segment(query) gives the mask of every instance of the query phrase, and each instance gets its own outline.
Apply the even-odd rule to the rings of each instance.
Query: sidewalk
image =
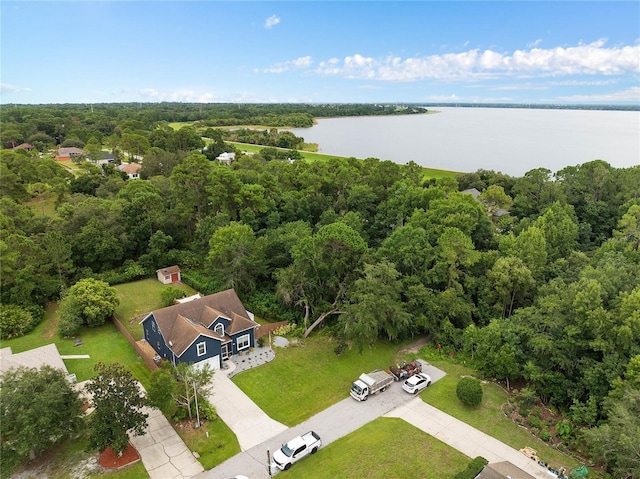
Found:
[[[421,398],[417,397],[406,404],[398,407],[385,415],[385,417],[396,417],[402,419],[466,455],[471,458],[482,456],[491,463],[507,461],[515,465],[532,476],[542,479],[550,479],[547,470],[518,451],[490,436],[443,412],[423,402]]]
[[[225,362],[229,368],[215,371],[213,379],[214,386],[211,395],[207,398],[215,408],[219,416],[236,435],[242,451],[245,451],[275,436],[288,429],[286,426],[270,418],[239,388],[231,381],[230,376],[236,371],[237,365],[230,360]],[[248,356],[232,360],[244,360],[247,365],[260,361],[266,362],[266,357],[260,357],[262,353],[268,353],[255,349],[252,359]]]
[[[158,409],[143,408],[144,413],[149,414],[147,428],[144,436],[131,437],[131,442],[138,452],[145,467],[151,479],[189,479],[204,471],[202,466],[193,455],[162,413]]]

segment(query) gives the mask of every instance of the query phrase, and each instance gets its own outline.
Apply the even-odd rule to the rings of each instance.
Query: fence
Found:
[[[288,324],[288,320],[275,323],[271,323],[259,326],[255,331],[255,337],[256,339],[260,337],[265,336],[272,332],[281,326],[284,326]]]
[[[126,329],[120,322],[119,320],[112,316],[112,320],[117,329],[119,330],[150,369],[152,371],[158,370],[158,365],[146,354]]]

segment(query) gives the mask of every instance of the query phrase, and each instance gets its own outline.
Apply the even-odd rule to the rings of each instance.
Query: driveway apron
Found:
[[[149,414],[145,435],[131,437],[131,442],[141,456],[141,460],[151,479],[189,479],[204,471],[202,466],[193,455],[165,417],[158,409],[143,408],[143,412]]]
[[[418,396],[408,403],[393,410],[385,415],[385,417],[396,417],[402,419],[466,455],[472,458],[482,456],[491,463],[506,461],[510,462],[534,477],[542,479],[550,479],[547,470],[515,449],[453,417],[424,402]]]

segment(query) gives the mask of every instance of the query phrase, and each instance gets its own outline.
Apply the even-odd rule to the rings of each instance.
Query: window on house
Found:
[[[165,280],[169,280],[170,278],[170,276],[169,275],[165,275],[164,278]]]
[[[200,356],[205,355],[206,353],[206,343],[204,342],[202,342],[197,344],[197,355]]]
[[[155,321],[152,321],[151,323],[153,332],[156,332],[156,326]]]
[[[222,337],[224,336],[224,326],[222,323],[218,323],[214,328],[215,333]]]
[[[251,335],[247,334],[237,338],[237,349],[240,350],[248,348],[250,345],[250,336]]]

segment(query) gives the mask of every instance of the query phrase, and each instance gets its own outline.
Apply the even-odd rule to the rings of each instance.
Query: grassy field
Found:
[[[314,455],[304,459],[289,470],[279,473],[278,477],[296,479],[354,478],[383,479],[392,478],[433,479],[450,478],[465,469],[470,460],[466,456],[400,419],[392,418],[379,418],[356,431],[321,449]]]
[[[161,283],[155,278],[149,278],[141,280],[113,286],[117,291],[120,303],[115,312],[115,317],[123,324],[136,340],[143,338],[143,331],[142,327],[139,323],[139,316],[163,307],[161,297],[162,290],[168,286]],[[173,287],[184,290],[189,297],[197,292],[185,284],[181,283],[171,286]]]
[[[128,342],[110,321],[99,327],[93,328],[83,328],[78,336],[82,341],[82,345],[76,347],[73,339],[60,338],[57,331],[59,319],[57,303],[51,303],[47,308],[43,321],[28,335],[18,338],[2,341],[2,347],[11,347],[14,354],[48,344],[55,343],[61,355],[89,355],[90,359],[66,359],[65,364],[70,374],[75,373],[78,381],[84,381],[94,376],[93,368],[96,363],[101,362],[108,363],[116,361],[122,364],[133,373],[134,377],[147,387],[150,373],[143,361]]]
[[[536,450],[540,459],[550,464],[556,469],[562,466],[572,469],[581,465],[578,461],[566,455],[533,436],[526,430],[517,426],[508,418],[503,415],[500,409],[501,405],[506,402],[507,392],[494,383],[483,383],[483,402],[478,408],[470,408],[463,405],[456,396],[456,385],[462,377],[476,375],[475,371],[453,360],[446,355],[439,359],[430,351],[422,350],[420,357],[428,357],[429,362],[435,366],[447,372],[446,376],[421,393],[421,397],[424,401],[499,440],[518,450],[528,446]]]
[[[372,349],[366,348],[361,355],[355,350],[346,351],[339,357],[333,352],[337,344],[334,339],[322,333],[302,340],[285,348],[276,348],[276,358],[269,363],[234,376],[233,381],[260,407],[272,418],[289,426],[296,425],[348,396],[352,382],[363,372],[368,372],[375,369],[385,369],[396,362],[396,355],[399,345],[380,342]]]
[[[423,167],[422,169],[425,179],[448,177],[455,177],[460,173],[452,171],[435,169]],[[323,161],[329,158],[339,158],[343,159],[348,158],[335,155],[330,155],[319,153],[304,151],[298,151],[306,161]],[[226,142],[235,146],[237,149],[251,153],[256,153],[265,148],[265,146],[241,143],[233,142]],[[275,148],[282,150],[281,148]]]
[[[197,452],[200,456],[198,460],[206,470],[210,469],[220,464],[229,458],[241,452],[240,446],[234,433],[222,420],[217,419],[213,421],[203,421],[202,427],[197,429],[191,428],[186,430],[178,426],[176,430],[187,446],[189,450]]]

